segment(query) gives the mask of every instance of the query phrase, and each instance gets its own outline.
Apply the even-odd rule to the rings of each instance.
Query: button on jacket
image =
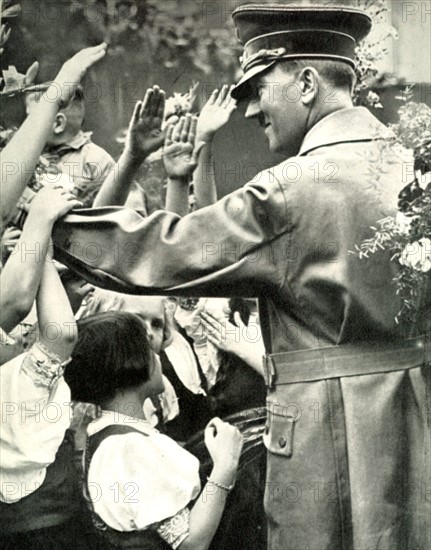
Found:
[[[409,182],[413,164],[410,155],[391,141],[391,134],[364,108],[342,109],[324,118],[307,133],[299,154],[260,174],[242,188],[214,204],[182,218],[167,212],[157,212],[145,219],[130,209],[112,208],[79,211],[56,224],[54,238],[58,259],[77,270],[93,283],[128,292],[160,294],[258,296],[267,353],[276,354],[269,363],[268,426],[264,440],[269,453],[265,503],[269,529],[269,548],[276,550],[372,549],[429,549],[431,545],[429,482],[431,478],[429,413],[430,399],[429,348],[419,341],[414,348],[402,349],[403,338],[425,332],[430,325],[431,307],[425,300],[414,334],[394,322],[401,305],[392,281],[399,268],[390,251],[379,251],[366,260],[351,253],[364,239],[371,238],[377,221],[396,213],[398,192]],[[342,350],[341,360],[316,351],[321,349]]]

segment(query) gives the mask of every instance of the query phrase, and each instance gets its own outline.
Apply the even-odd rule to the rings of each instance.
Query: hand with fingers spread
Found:
[[[234,312],[234,317],[235,325],[222,316],[204,311],[201,314],[201,320],[206,333],[207,340],[219,349],[235,355],[241,359],[260,374],[263,375],[262,357],[265,353],[264,345],[260,327],[257,323],[245,325],[241,319],[239,312]]]
[[[199,116],[197,127],[196,142],[198,143],[202,142],[209,143],[214,137],[215,133],[221,129],[228,121],[232,113],[237,108],[237,102],[230,94],[233,86],[224,85],[220,91],[216,88],[202,109]]]
[[[195,169],[197,164],[195,145],[197,117],[189,114],[182,118],[174,125],[170,125],[167,130],[166,135],[163,155],[165,168],[169,179],[182,179],[189,178]]]
[[[157,150],[163,145],[164,139],[164,134],[161,129],[164,115],[165,105],[165,92],[157,86],[152,86],[154,87],[147,90],[144,100],[137,102],[129,125],[128,134],[126,140],[125,152],[135,159],[141,162],[153,152]]]

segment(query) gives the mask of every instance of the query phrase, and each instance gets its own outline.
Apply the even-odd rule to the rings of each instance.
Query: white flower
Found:
[[[410,229],[413,218],[412,216],[407,216],[403,213],[401,212],[397,212],[396,218],[396,222],[401,233],[404,234],[408,234]]]
[[[401,264],[412,268],[418,271],[425,273],[431,270],[431,239],[427,238],[421,238],[421,239],[413,243],[407,245],[403,251],[400,260]]]

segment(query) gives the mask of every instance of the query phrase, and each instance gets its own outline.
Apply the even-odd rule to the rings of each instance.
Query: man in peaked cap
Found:
[[[264,361],[268,388],[268,420],[264,438],[268,459],[265,505],[269,529],[268,547],[273,550],[431,549],[429,482],[430,429],[427,414],[430,409],[429,373],[431,346],[423,335],[430,324],[431,304],[424,304],[410,338],[394,319],[401,305],[391,282],[398,269],[389,251],[381,251],[365,261],[348,252],[374,233],[369,227],[397,210],[397,194],[408,182],[403,180],[403,163],[412,161],[407,152],[383,146],[389,132],[363,107],[353,107],[351,96],[354,80],[354,48],[370,29],[370,17],[357,9],[246,5],[233,12],[240,39],[244,45],[243,76],[232,94],[249,102],[245,116],[258,118],[273,150],[283,152],[287,160],[255,177],[253,181],[211,206],[182,218],[167,212],[157,212],[145,220],[129,209],[110,209],[69,215],[57,225],[54,237],[58,258],[95,284],[136,293],[203,295],[257,295],[267,356]],[[98,252],[88,258],[87,242]],[[130,241],[135,253],[130,259]]]

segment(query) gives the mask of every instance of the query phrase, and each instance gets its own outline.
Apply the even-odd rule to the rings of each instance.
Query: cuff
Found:
[[[31,378],[35,386],[40,387],[44,387],[51,389],[63,374],[65,366],[69,363],[71,359],[64,361],[40,342],[36,342],[27,353],[21,368],[24,373]]]
[[[190,511],[188,507],[185,507],[174,516],[160,523],[156,530],[161,538],[175,550],[186,539],[189,534],[189,527]]]

